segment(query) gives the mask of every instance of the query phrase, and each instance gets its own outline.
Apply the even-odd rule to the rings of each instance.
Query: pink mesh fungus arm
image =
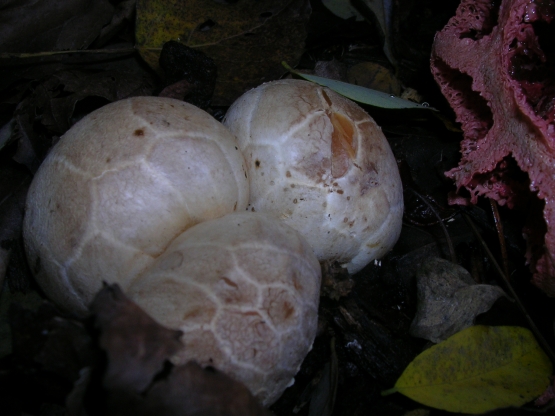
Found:
[[[555,0],[462,0],[455,15],[435,37],[431,59],[431,69],[436,81],[455,112],[464,134],[461,148],[462,158],[458,166],[445,174],[456,182],[458,189],[465,188],[470,192],[469,202],[476,203],[478,195],[488,197],[512,208],[524,204],[531,204],[536,207],[529,211],[530,221],[524,232],[528,242],[527,259],[533,271],[533,283],[551,296],[555,296],[555,142],[555,27],[549,26],[555,14]],[[464,198],[456,197],[453,202],[464,203]]]

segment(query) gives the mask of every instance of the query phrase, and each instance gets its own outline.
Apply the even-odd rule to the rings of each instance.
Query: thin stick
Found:
[[[464,218],[489,258],[498,274],[499,274],[506,283],[511,295],[526,319],[531,330],[534,334],[539,343],[551,361],[551,362],[555,364],[555,354],[543,336],[538,329],[526,310],[524,306],[510,282],[508,278],[503,271],[497,262],[481,236],[473,221],[467,214],[463,213]]]
[[[504,237],[503,227],[500,216],[497,203],[494,199],[489,198],[490,205],[492,209],[493,216],[497,231],[500,245],[501,255],[503,265],[504,274],[507,279],[509,275],[508,258],[505,236]]]
[[[0,53],[0,59],[17,58],[28,58],[50,56],[68,54],[117,54],[132,53],[137,50],[134,48],[124,48],[122,49],[108,49],[86,50],[78,50],[56,51],[51,51],[31,53]]]
[[[428,200],[428,199],[413,189],[411,188],[407,188],[411,191],[420,199],[425,203],[437,218],[443,230],[448,246],[451,259],[451,262],[457,263],[457,259],[455,251],[450,237],[447,229],[438,211],[432,205]]]

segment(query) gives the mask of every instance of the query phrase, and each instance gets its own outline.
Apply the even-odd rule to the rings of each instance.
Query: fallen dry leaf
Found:
[[[423,338],[436,343],[444,340],[456,333],[472,325],[476,316],[490,309],[494,302],[500,297],[505,295],[502,289],[497,286],[482,284],[475,284],[469,272],[460,266],[439,258],[430,258],[422,264],[416,276],[417,280],[417,294],[418,298],[417,311],[409,332],[413,336]]]
[[[380,91],[397,96],[400,95],[402,86],[400,81],[395,76],[393,72],[383,66],[373,62],[364,62],[353,66],[349,70],[347,76],[347,80],[349,83]]]
[[[38,52],[58,50],[73,50],[86,48],[96,39],[104,25],[110,22],[114,9],[109,0],[68,0],[64,1],[50,0],[16,0],[2,3],[0,17],[0,52],[20,53],[25,52]]]
[[[194,362],[190,362],[174,369],[167,379],[156,383],[148,393],[145,400],[137,410],[138,413],[128,413],[142,415],[187,416],[269,416],[273,414],[262,407],[243,384],[235,381],[224,374],[211,368],[204,369]]]
[[[203,368],[193,362],[173,367],[168,360],[184,345],[180,342],[181,331],[172,330],[161,326],[125,295],[117,285],[106,285],[97,295],[91,306],[100,334],[99,343],[101,348],[105,350],[108,358],[108,364],[103,380],[103,386],[108,392],[108,399],[105,414],[123,416],[127,415],[140,416],[154,415],[161,416],[270,416],[271,414],[260,405],[245,386],[213,368]],[[72,409],[80,410],[79,399],[85,395],[78,386],[70,396]],[[84,372],[83,383],[87,383],[91,380]]]
[[[91,48],[98,48],[104,46],[107,42],[113,38],[113,36],[119,32],[127,26],[132,24],[135,16],[136,0],[123,0],[118,3],[113,14],[110,22],[102,28],[98,37],[94,42]]]
[[[332,79],[340,81],[347,82],[347,66],[334,58],[330,61],[320,61],[316,62],[314,70],[314,74],[320,77]]]
[[[67,131],[72,124],[87,113],[109,102],[137,95],[150,95],[153,89],[152,80],[139,72],[133,72],[113,70],[101,71],[70,70],[56,73],[36,86],[28,97],[19,103],[14,115],[15,125],[14,130],[18,144],[18,151],[13,157],[15,161],[24,165],[33,172],[37,169],[52,144],[52,138],[61,135]]]
[[[310,3],[306,0],[252,0],[232,3],[198,0],[186,2],[178,2],[167,0],[139,0],[137,6],[137,20],[136,39],[141,55],[150,66],[159,71],[158,58],[163,44],[171,40],[178,41],[192,48],[198,49],[214,60],[218,68],[218,75],[213,100],[215,106],[229,105],[245,91],[267,81],[277,79],[287,71],[280,65],[283,60],[293,65],[297,63],[303,52],[306,30],[305,26],[310,15]]]
[[[109,363],[104,379],[104,386],[109,390],[120,390],[126,392],[143,392],[150,384],[155,375],[162,370],[165,361],[183,347],[180,341],[181,331],[172,330],[162,327],[133,302],[126,297],[117,285],[106,285],[96,296],[91,306],[91,310],[95,316],[97,326],[101,333],[99,341],[100,347],[106,351]]]
[[[217,69],[213,60],[200,51],[186,46],[176,41],[169,41],[164,44],[160,57],[159,63],[165,74],[165,82],[166,86],[158,95],[162,97],[168,97],[186,101],[200,108],[205,109],[210,105],[215,86],[217,74]]]

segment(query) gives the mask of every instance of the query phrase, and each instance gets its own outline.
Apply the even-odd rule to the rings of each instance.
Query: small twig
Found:
[[[530,329],[534,334],[539,343],[551,361],[551,362],[555,364],[555,354],[529,315],[524,306],[510,282],[508,278],[503,271],[489,249],[486,243],[481,236],[473,221],[467,214],[463,213],[464,217],[471,229],[473,233],[479,242],[492,263],[497,272],[506,283],[507,287],[511,294],[515,302],[523,314],[528,323]]]
[[[518,302],[516,299],[516,294],[514,290],[510,284],[507,277],[503,271],[484,240],[483,239],[471,218],[467,214],[463,213],[463,216],[471,229],[474,235],[482,247],[484,251],[494,267],[494,268],[503,281],[507,283],[509,287],[509,290],[513,296],[513,298],[509,298],[511,302]]]
[[[448,246],[451,259],[451,262],[457,263],[457,259],[455,251],[450,237],[447,229],[439,213],[428,200],[428,199],[412,188],[407,188],[412,192],[428,206],[428,207],[437,218],[443,230]]]
[[[134,48],[125,48],[121,49],[111,49],[77,50],[53,51],[40,52],[32,53],[0,53],[0,59],[19,58],[28,58],[50,56],[68,54],[117,54],[132,53],[137,50]]]
[[[501,255],[503,266],[504,275],[508,278],[509,274],[508,257],[505,236],[504,237],[503,227],[500,216],[497,203],[494,199],[489,198],[490,205],[492,209],[493,216],[499,240],[500,245]]]

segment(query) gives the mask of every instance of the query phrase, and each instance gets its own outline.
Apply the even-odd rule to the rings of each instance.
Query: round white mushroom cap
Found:
[[[120,284],[124,291],[129,282],[157,258],[175,237],[194,224],[247,208],[249,185],[242,154],[233,135],[210,115],[194,106],[174,99],[154,97],[136,97],[115,102],[93,112],[74,125],[60,140],[48,155],[35,176],[29,191],[24,222],[24,236],[29,263],[37,281],[47,295],[62,308],[83,315],[103,280]]]
[[[381,129],[367,113],[355,103],[326,88],[302,80],[282,80],[264,84],[246,93],[233,103],[225,117],[224,124],[236,135],[246,160],[250,178],[250,209],[259,212],[269,212],[300,232],[309,242],[320,260],[338,261],[352,273],[359,271],[371,261],[382,256],[393,247],[399,236],[402,224],[403,206],[402,186],[398,168],[392,151]]]
[[[129,287],[128,295],[155,319],[165,326],[182,330],[184,347],[174,361],[181,364],[193,359],[202,365],[212,365],[244,383],[265,406],[272,404],[290,384],[311,347],[316,333],[320,282],[321,278],[320,265],[310,246],[297,232],[280,221],[266,214],[245,212],[232,214],[196,225],[177,237],[168,248],[145,273],[137,278]]]

